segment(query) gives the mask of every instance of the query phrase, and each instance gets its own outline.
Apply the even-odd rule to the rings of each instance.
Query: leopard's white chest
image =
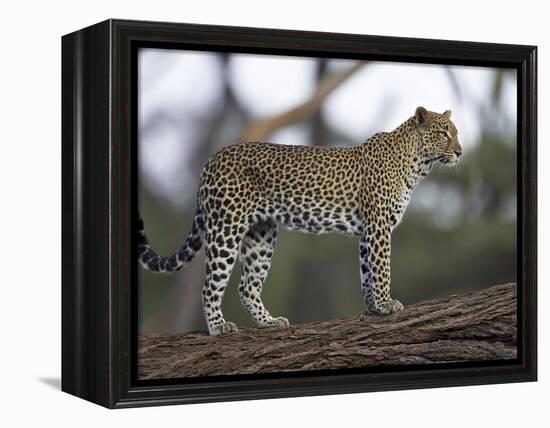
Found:
[[[420,181],[428,175],[432,168],[432,164],[423,164],[415,167],[409,177],[403,180],[402,188],[400,197],[398,201],[397,200],[391,210],[390,219],[390,225],[393,230],[401,221],[403,217],[411,198],[413,191]]]
[[[412,194],[408,193],[403,195],[403,197],[395,204],[390,215],[390,225],[392,229],[396,227],[401,221],[408,205],[410,201],[411,195]]]

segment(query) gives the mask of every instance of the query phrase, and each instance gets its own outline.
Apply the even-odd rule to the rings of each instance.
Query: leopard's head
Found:
[[[421,144],[420,151],[422,158],[426,161],[436,162],[437,161],[447,165],[455,165],[462,152],[457,136],[458,132],[454,124],[450,119],[452,111],[448,110],[441,114],[429,111],[423,107],[418,107],[415,112],[414,123],[421,137]]]

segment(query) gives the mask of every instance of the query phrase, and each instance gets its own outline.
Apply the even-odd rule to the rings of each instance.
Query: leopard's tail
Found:
[[[204,234],[204,223],[201,212],[197,208],[193,222],[192,228],[183,245],[177,252],[170,256],[159,256],[152,248],[145,234],[143,220],[138,216],[138,234],[137,238],[138,254],[138,260],[143,267],[154,272],[162,272],[169,273],[181,270],[190,262],[203,246]]]

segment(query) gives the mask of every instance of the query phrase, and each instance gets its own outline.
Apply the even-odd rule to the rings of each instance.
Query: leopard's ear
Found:
[[[444,118],[448,120],[451,118],[451,112],[452,114],[451,110],[446,110],[443,114]]]
[[[430,122],[429,115],[427,109],[421,106],[418,106],[415,112],[415,122],[418,128],[419,127],[425,128],[429,126]]]

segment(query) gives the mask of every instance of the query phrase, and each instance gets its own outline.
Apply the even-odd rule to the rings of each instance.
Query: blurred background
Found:
[[[138,62],[139,156],[139,206],[150,242],[159,254],[170,255],[182,245],[191,225],[200,170],[209,156],[223,147],[241,141],[262,140],[280,144],[343,146],[359,144],[376,132],[390,131],[413,115],[418,104],[438,113],[450,108],[464,152],[456,168],[437,167],[417,188],[403,220],[392,236],[392,296],[406,304],[516,280],[517,231],[516,220],[517,195],[516,182],[516,70],[504,69],[292,57],[153,49],[140,49]],[[364,311],[359,281],[358,239],[337,235],[309,235],[281,230],[262,297],[271,314],[289,317],[291,324],[353,316]],[[200,294],[204,281],[204,255],[202,251],[184,271],[171,275],[154,274],[138,267],[140,334],[205,330]],[[254,325],[239,301],[237,287],[241,269],[236,265],[222,303],[225,317],[241,326]]]

